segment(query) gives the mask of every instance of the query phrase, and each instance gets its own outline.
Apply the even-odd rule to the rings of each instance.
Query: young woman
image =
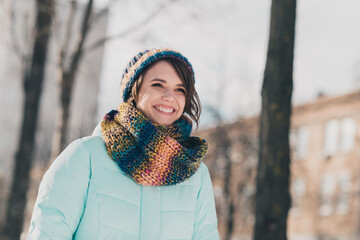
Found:
[[[208,170],[202,161],[208,147],[206,141],[197,137],[191,137],[192,123],[191,118],[197,125],[201,108],[200,102],[194,87],[195,82],[193,68],[187,59],[178,52],[168,49],[154,49],[140,52],[129,63],[122,77],[121,89],[124,102],[117,109],[106,114],[100,126],[94,131],[93,136],[79,139],[70,144],[53,163],[42,180],[33,213],[28,235],[28,239],[124,239],[128,240],[187,239],[213,240],[219,238],[212,186]]]

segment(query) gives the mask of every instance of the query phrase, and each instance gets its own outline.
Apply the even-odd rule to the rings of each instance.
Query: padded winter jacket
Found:
[[[202,163],[196,173],[189,179],[178,185],[157,187],[140,185],[124,174],[114,161],[108,156],[104,142],[100,136],[92,136],[76,140],[67,147],[53,163],[44,176],[40,186],[31,221],[27,239],[52,239],[56,240],[65,239],[105,239],[146,240],[169,239],[178,240],[193,239],[210,240],[219,238],[212,185],[207,167]]]

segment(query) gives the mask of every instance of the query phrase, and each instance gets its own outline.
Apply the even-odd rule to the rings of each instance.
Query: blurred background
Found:
[[[261,93],[269,35],[271,1],[231,0],[218,1],[182,0],[91,0],[72,1],[58,0],[40,10],[47,13],[41,18],[35,0],[0,0],[0,151],[0,228],[7,223],[7,211],[16,159],[26,156],[32,164],[23,164],[25,174],[28,169],[30,180],[24,212],[24,232],[28,229],[29,219],[42,176],[55,156],[74,139],[89,135],[105,113],[116,107],[122,101],[119,93],[121,75],[128,62],[137,52],[146,48],[163,47],[176,49],[188,57],[195,70],[196,85],[203,107],[201,122],[196,134],[205,137],[210,143],[209,153],[205,161],[210,170],[213,181],[221,239],[251,239],[255,220],[254,213],[255,178],[258,154],[259,115],[261,108]],[[293,77],[294,81],[290,137],[291,143],[291,182],[292,206],[289,212],[287,232],[289,239],[340,240],[360,239],[360,84],[360,2],[356,0],[298,0],[297,6]],[[27,140],[32,152],[18,152],[22,137],[34,135]],[[30,72],[33,62],[43,63],[44,73]],[[39,28],[37,18],[46,23],[46,14],[53,24]],[[49,45],[35,48],[37,39]],[[43,58],[34,59],[33,52],[42,53]],[[36,101],[35,93],[40,97]],[[33,87],[30,82],[37,82]]]

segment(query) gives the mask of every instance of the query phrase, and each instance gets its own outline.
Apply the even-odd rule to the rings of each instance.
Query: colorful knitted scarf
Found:
[[[101,124],[102,135],[105,142],[107,151],[110,156],[117,164],[123,172],[139,184],[155,186],[162,186],[173,185],[184,181],[192,176],[198,169],[203,158],[208,149],[208,145],[206,141],[197,137],[190,137],[192,127],[190,121],[185,117],[181,118],[168,127],[153,124],[138,110],[131,103],[123,103],[119,105],[118,110],[113,110],[106,114]]]

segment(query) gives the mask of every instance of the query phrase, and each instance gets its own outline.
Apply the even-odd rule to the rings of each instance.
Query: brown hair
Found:
[[[201,104],[200,99],[197,93],[195,88],[193,75],[191,71],[182,63],[172,58],[163,58],[156,61],[147,66],[141,73],[138,79],[134,83],[132,87],[131,94],[128,101],[133,101],[135,105],[137,99],[139,90],[141,86],[143,78],[148,69],[157,62],[162,60],[166,61],[172,65],[180,79],[181,79],[185,86],[186,93],[185,98],[185,102],[184,113],[190,117],[196,124],[198,127],[199,123],[199,120],[201,112]]]

